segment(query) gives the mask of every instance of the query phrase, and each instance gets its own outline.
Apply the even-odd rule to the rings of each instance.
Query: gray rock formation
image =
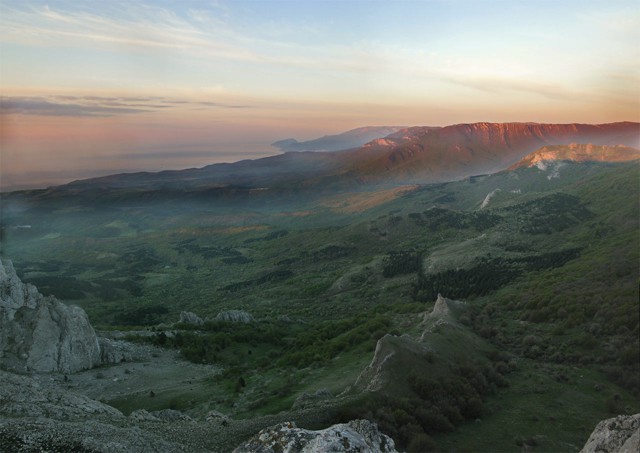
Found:
[[[400,336],[388,334],[378,340],[372,361],[360,374],[351,390],[373,392],[391,392],[394,398],[401,394],[411,397],[407,368],[417,375],[428,375],[432,380],[448,379],[454,371],[455,363],[451,356],[451,344],[455,344],[460,359],[466,357],[473,361],[491,347],[484,340],[458,321],[458,317],[465,309],[465,302],[447,299],[439,295],[432,310],[421,315],[420,334],[405,334]]]
[[[218,321],[230,322],[239,323],[247,323],[254,322],[255,320],[252,315],[245,311],[241,310],[230,310],[218,313],[215,319]]]
[[[448,299],[439,294],[431,312],[423,315],[423,320],[420,326],[424,329],[419,341],[423,342],[427,340],[430,334],[438,330],[445,324],[451,328],[458,324],[458,318],[460,314],[466,307],[465,302]]]
[[[407,363],[426,362],[431,350],[428,346],[418,342],[407,335],[398,336],[387,334],[378,340],[372,361],[361,373],[356,380],[355,387],[365,391],[373,392],[383,389],[388,383],[399,381],[399,375],[404,375]]]
[[[622,415],[599,422],[584,446],[580,453],[637,453],[640,449],[640,413],[633,415]]]
[[[117,409],[84,396],[39,383],[36,379],[23,375],[18,375],[0,370],[0,403],[0,416],[17,417],[47,417],[60,419],[77,418],[94,418],[104,416],[114,419],[124,419],[123,414]]]
[[[209,423],[225,424],[229,423],[230,420],[228,416],[218,411],[212,410],[207,413],[207,414],[205,418],[205,421]]]
[[[192,312],[184,311],[180,312],[180,317],[179,321],[180,323],[197,325],[203,325],[204,323],[203,319],[199,317],[199,316]]]
[[[425,320],[430,319],[434,319],[447,317],[452,316],[457,316],[465,308],[466,304],[463,302],[445,298],[440,294],[438,294],[434,307],[431,312],[425,315]]]
[[[337,424],[323,430],[315,431],[298,428],[294,422],[287,422],[263,429],[255,436],[235,449],[233,453],[273,453],[277,452],[288,453],[321,453],[328,452],[359,453],[363,452],[374,453],[392,453],[396,452],[394,441],[379,431],[377,425],[367,420],[356,420],[343,424]]]
[[[157,418],[162,421],[167,422],[192,421],[192,418],[185,414],[177,410],[169,409],[162,409],[164,410],[154,411],[150,412],[150,416],[151,415]]]
[[[138,422],[142,421],[143,422],[161,422],[162,420],[144,409],[140,409],[134,411],[129,414],[129,420]]]
[[[3,264],[0,260],[0,367],[19,372],[59,372],[70,373],[93,367],[100,363],[101,357],[100,346],[95,332],[91,325],[85,312],[79,307],[66,305],[51,296],[45,297],[32,285],[23,283],[17,275],[11,262],[7,260]]]
[[[129,362],[135,360],[143,360],[148,358],[148,354],[146,354],[140,348],[128,342],[104,337],[98,337],[101,355],[101,362],[104,364],[115,364],[123,362]]]

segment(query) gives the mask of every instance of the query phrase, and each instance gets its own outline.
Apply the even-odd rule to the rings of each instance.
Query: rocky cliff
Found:
[[[97,195],[104,203],[108,200],[121,203],[124,198],[135,200],[142,196],[148,202],[153,196],[165,201],[170,197],[177,197],[182,201],[187,196],[198,199],[205,188],[208,201],[212,197],[225,202],[231,198],[246,197],[256,200],[275,195],[290,196],[290,189],[299,189],[360,186],[366,183],[419,184],[450,181],[470,176],[503,170],[539,148],[550,145],[567,145],[571,143],[590,143],[597,145],[640,147],[640,127],[639,123],[625,122],[595,125],[583,124],[483,123],[459,124],[439,128],[429,127],[413,127],[402,129],[381,139],[375,139],[357,148],[331,152],[297,152],[226,164],[215,164],[196,169],[114,175],[78,181],[30,194],[18,192],[7,195],[7,200],[29,201],[43,204],[72,198],[74,203],[93,204]],[[290,140],[280,144],[287,147],[298,143]]]
[[[101,360],[101,351],[97,336],[89,321],[85,312],[79,307],[66,305],[51,296],[45,297],[32,285],[23,283],[17,275],[10,260],[0,261],[0,367],[17,372],[58,372],[71,373],[98,365]]]

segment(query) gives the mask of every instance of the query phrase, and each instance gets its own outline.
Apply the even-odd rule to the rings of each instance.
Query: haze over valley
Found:
[[[591,452],[636,451],[640,434],[640,84],[638,79],[640,12],[637,2],[350,1],[18,2],[0,3],[0,451],[158,452]]]

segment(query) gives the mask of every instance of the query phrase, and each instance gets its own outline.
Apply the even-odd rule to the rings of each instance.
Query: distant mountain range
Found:
[[[359,147],[375,139],[387,136],[405,128],[397,126],[381,126],[379,127],[372,126],[353,129],[336,135],[326,135],[320,138],[308,141],[300,142],[293,138],[277,141],[270,145],[284,152],[329,151],[333,151],[344,150]]]
[[[330,152],[290,152],[270,157],[227,164],[215,164],[201,168],[151,173],[147,172],[115,175],[78,181],[37,192],[43,196],[73,195],[88,190],[104,194],[133,190],[137,193],[160,191],[164,192],[254,190],[270,189],[285,192],[312,189],[356,188],[366,185],[378,185],[421,184],[450,181],[474,175],[491,173],[508,168],[536,150],[544,153],[555,152],[557,159],[571,158],[617,161],[621,155],[633,157],[635,152],[623,147],[640,147],[640,123],[621,122],[599,125],[577,124],[499,123],[461,124],[438,128],[430,127],[415,127],[400,129],[382,138],[377,138],[357,148]],[[556,146],[569,146],[564,150]]]

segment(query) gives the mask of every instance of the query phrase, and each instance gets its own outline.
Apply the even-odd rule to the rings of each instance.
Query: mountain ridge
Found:
[[[404,126],[365,126],[346,131],[338,134],[325,135],[316,139],[301,142],[292,138],[276,141],[270,145],[277,148],[284,152],[301,152],[312,151],[317,152],[322,151],[326,152],[331,151],[336,151],[361,146],[370,141],[379,138],[387,136],[405,128]]]
[[[369,150],[374,150],[379,156],[363,165],[359,163],[349,169],[362,178],[374,179],[387,175],[394,179],[402,179],[406,182],[417,182],[423,180],[430,182],[442,182],[481,173],[491,173],[508,167],[529,153],[543,146],[553,144],[567,144],[577,141],[599,145],[617,145],[638,146],[640,135],[640,124],[628,122],[595,125],[577,124],[483,123],[451,125],[433,131],[415,128],[411,131],[413,135],[391,145],[369,146]]]
[[[451,181],[475,175],[496,172],[513,165],[530,153],[544,146],[584,143],[600,146],[612,146],[619,145],[640,147],[640,123],[624,122],[593,125],[588,124],[491,123],[482,122],[460,124],[436,128],[426,126],[405,128],[356,148],[330,152],[291,152],[259,159],[210,165],[200,168],[159,172],[125,173],[76,181],[39,192],[43,196],[67,196],[90,190],[102,193],[112,191],[165,191],[180,192],[189,191],[262,190],[351,189],[371,185],[425,184]]]

